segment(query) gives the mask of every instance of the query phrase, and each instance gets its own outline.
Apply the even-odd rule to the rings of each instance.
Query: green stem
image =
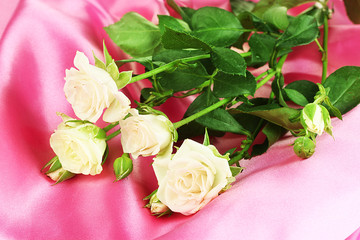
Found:
[[[328,60],[328,16],[326,13],[324,19],[323,37],[323,51],[322,62],[323,66],[322,71],[322,83],[324,84],[325,81],[327,76]]]
[[[147,72],[143,74],[136,76],[132,78],[130,83],[132,83],[140,80],[145,79],[152,76],[167,70],[171,69],[175,67],[179,64],[181,63],[185,63],[202,59],[210,58],[210,54],[205,54],[203,55],[195,56],[176,60],[166,64],[154,69]]]
[[[116,123],[111,123],[102,129],[105,131],[106,132],[107,132],[112,129],[116,126],[119,125],[119,122],[114,122]]]
[[[256,83],[258,81],[266,75],[270,73],[270,71],[275,71],[272,69],[270,69],[262,73],[258,76],[255,78]]]
[[[233,99],[231,98],[226,98],[196,113],[182,120],[175,123],[174,122],[174,126],[176,129],[198,118],[218,108],[231,101]]]
[[[270,80],[277,72],[277,71],[271,69],[269,70],[271,72],[263,79],[259,82],[257,84],[256,89],[258,89]],[[264,73],[268,73],[268,71],[266,72]]]
[[[287,59],[288,54],[284,55],[279,59],[279,60],[276,66],[276,71],[279,73],[281,73],[282,68],[284,63],[285,63],[286,57]]]
[[[185,63],[199,60],[204,59],[210,58],[212,56],[209,54],[202,54],[204,55],[199,55],[197,56],[179,59],[175,60],[171,62],[149,71],[143,74],[136,76],[131,79],[130,83],[136,82],[140,80],[145,79],[162,72],[175,68],[181,63]],[[239,54],[243,57],[251,56],[251,52],[247,52]]]
[[[235,157],[231,158],[232,159],[228,162],[229,166],[230,166],[238,162],[244,157],[244,153],[249,150],[250,146],[251,148],[251,143],[248,143]]]
[[[324,50],[318,39],[315,39],[315,41],[321,53],[322,52],[323,54]]]
[[[247,57],[252,55],[252,53],[250,52],[243,52],[245,53],[241,53],[239,54],[243,57]]]
[[[106,141],[108,141],[115,137],[121,133],[121,131],[119,128],[118,130],[112,133],[106,137]]]

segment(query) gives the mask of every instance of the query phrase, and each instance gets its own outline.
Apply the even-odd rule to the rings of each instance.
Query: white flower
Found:
[[[321,135],[324,131],[324,130],[330,134],[331,134],[331,121],[328,110],[324,107],[320,105],[314,103],[310,103],[305,106],[301,113],[301,122],[303,126],[306,130],[316,134]]]
[[[160,215],[168,211],[170,209],[167,206],[160,201],[155,192],[155,194],[151,196],[149,203],[147,206],[151,208],[150,209],[151,213],[156,215]]]
[[[228,156],[221,156],[213,145],[205,146],[190,139],[186,139],[177,152],[173,155],[171,159],[155,158],[153,166],[158,180],[159,186],[157,193],[157,198],[173,212],[179,212],[185,215],[189,215],[198,211],[213,199],[234,180],[228,162]]]
[[[74,64],[77,69],[73,68],[66,70],[66,74],[65,78],[66,82],[64,88],[65,95],[67,99],[72,106],[76,116],[83,120],[87,120],[91,122],[96,122],[102,114],[105,108],[107,108],[102,119],[107,122],[115,122],[120,120],[125,117],[130,107],[130,101],[123,93],[118,91],[117,87],[115,82],[108,72],[101,68],[91,65],[87,57],[81,52],[77,52],[74,60]]]
[[[170,120],[164,116],[160,115],[150,114],[143,115],[139,115],[137,109],[131,109],[130,112],[131,116],[125,119],[120,121],[121,133],[121,142],[123,149],[124,153],[130,153],[135,160],[139,156],[165,155],[170,155],[172,151],[172,147],[174,138],[174,134],[175,130]]]
[[[153,204],[152,202],[150,209],[151,213],[155,214],[159,214],[164,213],[169,209],[167,206],[160,202],[154,202]]]
[[[102,170],[102,165],[101,167],[102,160],[106,147],[106,133],[100,128],[91,123],[84,123],[81,121],[72,119],[63,114],[63,121],[51,136],[50,139],[50,144],[55,153],[58,157],[63,169],[76,174],[94,175],[99,174]]]

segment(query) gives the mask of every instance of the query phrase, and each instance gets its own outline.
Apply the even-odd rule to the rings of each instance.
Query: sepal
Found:
[[[206,127],[205,130],[203,145],[205,146],[209,146],[210,144],[210,140],[209,135]]]
[[[329,135],[333,136],[332,133],[332,128],[330,115],[328,111],[324,106],[320,105],[320,107],[322,110],[323,117],[324,123],[324,131],[328,133]]]
[[[48,162],[41,170],[41,171],[46,168],[49,167],[45,174],[53,180],[55,181],[54,185],[62,182],[75,176],[77,174],[75,174],[63,169],[58,157],[59,156],[56,156]]]
[[[226,191],[232,187],[232,186],[231,184],[236,181],[235,177],[233,175],[232,177],[228,177],[227,180],[227,184],[224,188],[223,187],[219,193],[220,194],[224,193]]]
[[[124,87],[128,84],[130,83],[132,76],[132,71],[125,71],[120,73],[118,67],[116,63],[109,53],[106,47],[105,42],[103,42],[103,51],[105,62],[102,61],[98,58],[96,56],[93,52],[93,54],[95,61],[95,66],[104,70],[109,73],[109,74],[115,82],[117,86],[118,90]]]
[[[172,140],[173,142],[177,142],[178,138],[178,134],[173,124],[168,118],[166,114],[165,114],[161,111],[155,109],[145,104],[143,104],[136,102],[139,107],[139,113],[143,114],[144,115],[149,114],[160,115],[166,117],[167,120],[166,123],[167,124],[172,135]]]
[[[93,51],[93,55],[95,62],[95,66],[102,69],[106,71],[106,66],[104,62],[103,62],[98,58],[97,57]]]
[[[243,167],[231,166],[230,165],[230,170],[232,174],[233,177],[235,177],[243,171],[244,169]]]
[[[116,81],[115,81],[118,88],[119,89],[123,88],[128,84],[131,82],[132,76],[132,72],[134,71],[124,71],[120,73]]]
[[[149,196],[146,197],[142,200],[149,200],[149,202],[143,207],[148,208],[149,208],[152,214],[159,217],[166,215],[171,215],[172,213],[172,211],[164,204],[158,199],[157,194],[157,188],[156,190],[152,192]]]

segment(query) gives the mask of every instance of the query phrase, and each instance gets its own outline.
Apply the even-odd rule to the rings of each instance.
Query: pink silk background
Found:
[[[151,157],[134,160],[134,172],[123,181],[113,183],[112,161],[121,154],[119,138],[109,141],[110,153],[102,174],[94,177],[82,175],[55,186],[39,169],[54,156],[49,144],[49,137],[60,122],[57,111],[74,116],[71,106],[66,101],[63,91],[65,69],[73,67],[73,59],[77,50],[82,51],[92,59],[92,50],[100,57],[104,38],[113,57],[118,60],[126,57],[108,38],[103,27],[113,23],[128,11],[135,11],[156,23],[156,14],[169,14],[162,0],[140,0],[136,1],[116,0],[99,1],[49,0],[24,0],[19,3],[10,21],[6,17],[14,6],[1,3],[1,26],[7,25],[0,43],[0,134],[0,239],[250,239],[357,239],[360,233],[357,229],[360,225],[360,162],[357,152],[360,142],[358,137],[359,129],[360,107],[345,114],[343,121],[333,120],[335,141],[328,135],[318,136],[316,153],[309,160],[302,160],[294,155],[290,146],[294,139],[287,135],[265,154],[244,163],[245,169],[231,189],[217,198],[195,215],[187,217],[176,213],[170,217],[156,218],[151,215],[141,199],[157,188],[157,182],[151,167]],[[335,1],[335,14],[330,23],[329,48],[329,74],[343,65],[360,65],[360,27],[350,23],[345,14],[341,1]],[[286,82],[305,78],[319,83],[321,72],[321,57],[315,45],[307,47],[298,47],[290,56],[284,67]],[[179,121],[189,102],[173,99],[161,109],[174,121]],[[229,9],[228,2],[220,0],[181,0],[179,4],[197,8],[208,5]],[[211,139],[221,152],[240,143],[240,137],[229,134],[226,139]],[[133,99],[138,99],[143,82],[128,87],[123,92]]]

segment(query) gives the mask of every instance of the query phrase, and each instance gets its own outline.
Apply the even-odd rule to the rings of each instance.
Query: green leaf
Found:
[[[120,21],[106,27],[105,26],[105,30],[113,41],[125,52],[134,57],[143,57],[152,55],[157,46],[160,44],[160,40],[161,36],[159,28],[155,25],[137,13],[133,12],[128,12],[122,17]]]
[[[314,98],[319,89],[318,90],[318,86],[314,83],[310,81],[304,80],[299,80],[288,84],[285,88],[284,90],[288,98],[295,103],[301,106],[305,106],[308,103],[314,102]]]
[[[164,73],[158,74],[159,78],[159,82],[161,86],[165,89],[171,89],[175,92],[187,90],[197,87],[203,83],[208,80],[208,75],[206,70],[201,63],[197,62],[196,61],[195,65],[189,65],[183,68],[178,68],[174,71],[170,73]]]
[[[247,11],[252,11],[256,4],[256,3],[250,1],[240,0],[230,0],[231,8],[235,15],[237,15],[242,12]]]
[[[163,34],[165,30],[165,26],[174,30],[180,31],[187,32],[191,31],[188,24],[182,20],[175,18],[171,16],[165,15],[158,15],[159,23],[158,25],[161,33]]]
[[[242,26],[247,29],[255,29],[261,32],[269,33],[271,32],[278,33],[278,29],[277,29],[272,25],[267,23],[260,18],[254,15],[253,13],[249,12],[243,12],[238,15],[238,19],[240,20]]]
[[[182,10],[181,9],[174,0],[166,0],[166,3],[174,10],[179,14],[181,14]]]
[[[284,89],[284,91],[289,99],[295,103],[296,104],[301,105],[299,106],[304,106],[309,103],[305,96],[296,90],[292,89]]]
[[[151,93],[155,91],[155,89],[151,88],[142,88],[141,91],[140,102],[142,103],[146,101],[151,95]]]
[[[183,140],[187,138],[191,138],[199,136],[203,136],[205,133],[205,127],[195,121],[193,121],[189,123],[185,125],[184,125],[177,129],[178,135],[178,140]],[[216,131],[209,129],[208,128],[208,133],[210,136],[221,137],[225,135],[225,133],[220,131]]]
[[[358,105],[360,101],[360,67],[356,66],[346,66],[337,70],[330,75],[322,85],[326,88],[330,88],[328,96],[331,102],[335,107],[339,109],[342,114],[344,114],[352,109]]]
[[[294,18],[290,23],[288,27],[285,31],[276,42],[276,47],[279,49],[287,48],[291,48],[297,46],[309,44],[317,38],[319,34],[319,31],[316,20],[313,16],[305,15],[301,15]]]
[[[182,7],[180,8],[181,10],[181,16],[184,21],[192,28],[191,21],[193,15],[196,11],[197,10],[190,8],[186,7]]]
[[[146,67],[145,68],[149,69],[153,69],[152,57],[150,56],[145,57],[133,58],[128,59],[124,59],[116,61],[115,62],[118,66],[119,67],[125,64],[125,63],[136,62],[141,64]]]
[[[262,17],[264,20],[264,21],[272,24],[279,29],[283,30],[286,29],[289,24],[287,13],[287,8],[283,6],[272,6],[271,8],[267,9],[264,13]]]
[[[124,153],[122,156],[116,159],[115,160],[113,164],[114,171],[116,176],[116,180],[114,181],[118,181],[126,177],[132,172],[133,168],[133,163],[131,159],[127,153]]]
[[[209,106],[214,104],[219,101],[219,99],[215,97],[212,93],[208,94],[209,93],[204,93],[200,95],[189,105],[189,106],[187,110],[184,115],[184,118],[194,114],[204,109]]]
[[[360,13],[359,15],[360,9],[360,1],[358,0],[344,0],[345,8],[346,8],[346,12],[349,18],[352,22],[356,24],[360,24]]]
[[[286,7],[288,9],[290,9],[299,5],[309,2],[314,2],[314,0],[260,0],[256,5],[254,9],[253,8],[253,12],[256,16],[261,17],[264,13],[264,12],[273,6],[277,6],[278,5]]]
[[[155,53],[153,57],[153,61],[168,63],[173,61],[179,59],[197,56],[205,54],[205,52],[200,50],[194,49],[164,49],[160,51]]]
[[[211,48],[211,47],[196,37],[190,35],[189,33],[177,31],[172,29],[165,26],[165,30],[162,36],[161,40],[164,47],[164,48],[171,49],[178,49],[195,48],[199,49],[208,50],[208,52]]]
[[[198,123],[213,130],[225,132],[230,132],[249,135],[248,131],[235,120],[231,114],[222,108],[218,108],[195,120]],[[219,99],[214,96],[210,93],[203,93],[195,99],[186,111],[185,116],[190,116],[219,101]]]
[[[265,63],[269,61],[274,48],[276,39],[273,37],[267,34],[262,34],[254,33],[249,40],[249,45],[251,49],[251,54],[252,52],[251,58],[253,63]]]
[[[300,122],[292,122],[288,119],[296,115],[298,115],[300,110],[287,107],[282,107],[281,105],[274,103],[268,104],[268,99],[256,98],[251,100],[254,105],[245,104],[245,103],[236,108],[231,111],[231,113],[246,113],[257,116],[282,127],[288,130],[298,130],[303,128]]]
[[[309,8],[300,14],[305,15],[313,16],[316,19],[317,23],[318,26],[322,26],[324,23],[325,12],[324,9],[320,8],[319,8],[315,5],[310,8]]]
[[[270,123],[267,123],[263,129],[262,128],[262,132],[265,134],[266,138],[263,143],[254,145],[253,148],[251,155],[252,157],[260,155],[266,152],[271,145],[272,145],[282,137],[287,131],[287,130],[278,125]]]
[[[236,75],[227,74],[220,71],[219,71],[215,77],[214,78],[214,94],[218,97],[233,97],[247,94],[249,95],[253,95],[255,94],[256,86],[256,82],[254,77],[250,72],[246,71],[246,76]]]
[[[231,114],[224,109],[220,108],[218,108],[199,118],[195,120],[197,122],[201,124],[206,127],[210,128],[214,130],[226,132],[230,132],[240,134],[249,135],[251,134],[247,132],[245,128],[240,125],[233,117]]]
[[[263,121],[264,120],[254,115],[252,115],[245,113],[237,113],[231,115],[236,119],[238,123],[244,127],[247,131],[253,134],[254,133],[259,129],[256,128],[258,128],[261,121]]]
[[[231,45],[237,41],[242,33],[243,29],[238,19],[231,13],[223,9],[218,8],[214,7],[204,7],[199,9],[193,14],[192,19],[192,24],[193,32],[192,34],[210,45],[220,47],[226,47]]]
[[[230,74],[236,74],[245,76],[246,72],[246,64],[244,58],[238,53],[232,50],[227,48],[222,48],[216,47],[212,49],[211,58],[212,61],[216,68],[217,68],[223,72]]]

